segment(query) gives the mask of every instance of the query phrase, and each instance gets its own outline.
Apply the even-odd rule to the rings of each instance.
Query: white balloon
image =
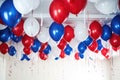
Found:
[[[24,27],[23,27],[25,32],[28,36],[32,37],[36,36],[39,32],[40,28],[39,22],[33,17],[30,17],[26,19],[24,23]]]
[[[87,0],[90,2],[96,3],[101,0]]]
[[[32,0],[13,0],[13,3],[18,12],[20,12],[22,14],[27,14],[32,11],[32,6],[30,5],[32,5],[34,1]]]
[[[84,41],[88,36],[88,32],[87,27],[83,24],[85,23],[79,23],[79,25],[78,23],[76,27],[75,25],[75,39],[79,41]]]
[[[8,26],[1,24],[0,25],[0,30],[2,30],[6,28]]]
[[[117,12],[118,2],[118,0],[102,0],[98,1],[95,5],[96,9],[100,12],[104,14],[108,14],[115,13]]]
[[[44,27],[43,26],[40,32],[37,36],[38,40],[39,40],[44,43],[48,41],[49,41],[50,38],[49,33],[49,29]]]
[[[33,3],[32,9],[34,10],[34,9],[38,8],[39,4],[40,4],[40,0],[34,0]]]

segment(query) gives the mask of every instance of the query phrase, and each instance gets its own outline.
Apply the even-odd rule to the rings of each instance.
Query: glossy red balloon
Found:
[[[109,43],[113,46],[111,47],[118,48],[120,45],[120,36],[113,33],[109,41],[111,42]]]
[[[8,45],[6,43],[2,43],[1,45],[0,43],[0,51],[2,54],[6,54],[8,51]]]
[[[68,25],[64,27],[66,28],[64,29],[65,31],[63,38],[67,41],[69,42],[75,37],[74,30],[71,26]]]
[[[42,52],[40,52],[39,56],[41,60],[47,60],[48,56],[49,55],[47,55]]]
[[[87,0],[63,0],[66,5],[67,5],[69,10],[71,13],[76,15],[77,14],[84,9],[87,3]]]
[[[23,50],[26,55],[29,55],[31,53],[31,49],[26,47],[25,46]]]
[[[105,48],[104,47],[101,51],[102,55],[107,59],[109,58],[109,55],[106,54],[109,52],[109,49]]]
[[[20,36],[23,35],[24,30],[23,29],[24,20],[21,19],[20,23],[18,24],[13,28],[12,27],[12,31],[16,36]]]
[[[79,60],[80,59],[79,54],[77,51],[74,56],[76,60]]]
[[[30,37],[25,34],[22,39],[22,43],[24,46],[25,47],[29,48],[33,45],[34,41],[32,37]]]
[[[66,6],[63,2],[64,1],[58,0],[53,0],[51,4],[50,5],[49,11],[50,15],[54,21],[60,24],[64,22],[63,21],[67,18],[69,14],[68,10]]]
[[[91,45],[87,47],[92,51],[95,51],[97,49],[98,45],[97,41],[93,41]]]
[[[66,39],[61,39],[58,45],[56,46],[60,49],[63,50],[65,47],[67,43],[65,40]]]
[[[59,56],[61,57],[59,58],[65,58],[66,55],[64,51],[62,49],[61,52]]]
[[[99,22],[95,20],[95,21],[92,22],[89,27],[89,33],[92,38],[96,40],[97,39],[101,36],[102,32],[102,28],[100,23]]]

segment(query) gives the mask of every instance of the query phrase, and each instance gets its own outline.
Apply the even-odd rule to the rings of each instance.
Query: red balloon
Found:
[[[68,7],[69,11],[73,14],[77,14],[82,10],[84,9],[87,3],[87,0],[63,0],[64,2]]]
[[[39,56],[41,60],[47,60],[48,56],[49,55],[47,55],[42,52],[40,52]]]
[[[0,24],[3,24],[4,25],[3,21],[0,19]]]
[[[109,41],[111,42],[109,43],[113,46],[111,47],[118,48],[120,45],[120,36],[113,33]]]
[[[65,40],[66,39],[61,39],[58,45],[56,46],[60,49],[63,50],[65,47],[67,43]]]
[[[64,27],[66,28],[64,29],[65,31],[63,38],[67,41],[69,42],[75,37],[74,30],[71,26],[68,25]]]
[[[74,56],[76,60],[79,60],[80,59],[78,51],[77,54],[76,52]]]
[[[62,58],[65,58],[66,55],[64,51],[62,49],[61,52],[59,56]]]
[[[12,31],[16,36],[20,36],[23,35],[24,30],[23,29],[24,20],[21,20],[19,24],[17,24],[17,27],[16,25],[13,29],[12,27]]]
[[[92,38],[96,40],[97,39],[101,36],[102,32],[102,28],[100,23],[99,22],[95,20],[95,21],[92,22],[89,27],[89,33]]]
[[[2,43],[0,46],[0,51],[2,54],[6,54],[8,51],[8,45],[6,43]]]
[[[49,12],[51,16],[54,21],[60,24],[68,17],[69,13],[67,7],[63,2],[64,1],[58,0],[53,0],[51,4],[50,5]]]
[[[47,47],[48,43],[47,41],[46,43],[42,43],[41,47],[39,51],[40,52],[41,52]]]
[[[106,54],[109,52],[109,49],[105,48],[104,47],[101,51],[102,55],[107,59],[109,58],[109,55]]]
[[[98,45],[97,41],[93,41],[91,45],[87,47],[92,51],[95,51],[97,49]]]
[[[25,46],[23,50],[26,55],[29,55],[31,53],[31,49],[26,47]]]
[[[120,0],[119,0],[118,5],[120,10]]]
[[[22,39],[22,43],[24,46],[25,47],[29,48],[33,45],[34,41],[32,37],[30,37],[25,34]]]

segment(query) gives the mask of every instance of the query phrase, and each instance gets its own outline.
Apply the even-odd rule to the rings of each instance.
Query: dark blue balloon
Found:
[[[92,42],[93,40],[89,35],[86,40],[84,42],[86,46],[89,46]]]
[[[14,46],[10,46],[8,50],[8,54],[11,56],[14,56],[16,54],[16,50]]]
[[[31,50],[36,53],[39,49],[41,46],[41,42],[37,39],[35,39],[33,45],[31,46]]]
[[[16,10],[13,4],[13,0],[5,0],[1,6],[0,11],[0,17],[5,24],[12,28],[12,27],[16,26],[19,22],[21,18],[21,14]]]
[[[111,24],[112,31],[117,34],[120,35],[120,15],[119,14],[117,15],[112,19]]]
[[[108,25],[104,25],[102,28],[102,33],[101,38],[106,41],[109,40],[112,34],[112,30],[111,29]]]
[[[11,39],[11,32],[9,28],[8,27],[2,30],[0,30],[0,41],[5,42],[6,42]]]
[[[78,46],[78,50],[80,53],[84,53],[87,48],[87,47],[84,42],[80,42]]]
[[[100,39],[98,41],[97,39],[98,46],[97,50],[100,50],[104,47],[103,46]]]
[[[59,24],[55,22],[53,22],[50,27],[49,29],[49,33],[51,37],[54,41],[59,41],[64,33],[64,26],[61,24]]]
[[[84,58],[84,54],[79,53],[79,56],[82,60]]]
[[[70,55],[73,49],[71,48],[69,44],[67,44],[65,49],[64,50],[64,51],[66,55]]]
[[[23,37],[24,36],[17,36],[12,33],[11,35],[11,39],[15,42],[17,43],[21,41]]]
[[[29,61],[31,59],[25,54],[23,54],[21,60],[21,61],[25,60]]]
[[[49,54],[51,50],[51,47],[48,43],[47,47],[42,51],[47,55]]]

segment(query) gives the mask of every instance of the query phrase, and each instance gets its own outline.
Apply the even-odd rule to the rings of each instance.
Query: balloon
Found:
[[[118,2],[118,6],[120,10],[120,0]]]
[[[106,54],[110,51],[106,48],[103,48],[101,51],[102,54],[107,60],[109,57],[110,56]]]
[[[113,32],[119,35],[120,35],[120,15],[116,15],[112,20],[111,23],[111,27]]]
[[[49,55],[47,55],[42,52],[39,54],[40,59],[43,60],[47,60],[48,56]]]
[[[17,36],[12,33],[11,35],[11,39],[15,42],[17,43],[21,41],[23,37],[24,36]]]
[[[78,46],[78,50],[80,53],[84,53],[87,48],[87,46],[83,43],[85,42],[80,42]]]
[[[88,30],[86,26],[82,23],[79,23],[79,25],[78,23],[76,27],[75,25],[75,39],[79,41],[84,41],[88,36]]]
[[[50,37],[55,41],[59,41],[64,33],[64,26],[62,24],[58,24],[55,22],[53,22],[50,27],[49,30]],[[57,0],[55,0],[55,1],[56,1]]]
[[[48,55],[49,54],[51,50],[51,46],[48,44],[46,48],[43,50],[44,54]]]
[[[89,35],[86,40],[84,42],[86,46],[89,46],[92,42],[93,40]]]
[[[23,50],[26,55],[29,55],[31,53],[31,49],[27,47],[23,47],[25,48]]]
[[[64,50],[64,51],[66,55],[70,55],[73,49],[71,48],[69,44],[67,44],[65,49]]]
[[[2,43],[1,45],[0,43],[0,52],[5,55],[8,51],[8,45],[6,43]]]
[[[93,41],[91,45],[87,47],[92,51],[93,51],[97,50],[98,46],[98,45],[97,41]]]
[[[2,30],[6,28],[8,26],[4,25],[4,24],[2,20],[0,18],[0,30]]]
[[[103,47],[103,46],[100,39],[98,40],[97,41],[98,46],[97,50],[101,50]]]
[[[10,46],[8,50],[8,54],[11,56],[14,56],[16,54],[16,50],[14,46]]]
[[[113,33],[109,41],[111,42],[109,43],[113,46],[112,47],[118,48],[120,45],[120,36],[117,35]]]
[[[97,21],[95,20],[90,24],[89,29],[89,33],[92,38],[96,40],[97,39],[101,36],[102,32],[102,28],[100,23]]]
[[[67,5],[69,10],[72,14],[77,14],[84,9],[87,3],[87,0],[62,0],[66,3],[64,4]]]
[[[77,54],[76,52],[74,56],[76,60],[77,60],[81,59],[79,57],[79,53],[77,51]]]
[[[60,0],[53,0],[51,4],[50,5],[49,11],[50,15],[55,22],[60,24],[68,17],[69,13],[67,9],[67,6]]]
[[[84,58],[84,54],[80,53],[79,54],[80,58],[83,59]]]
[[[11,34],[11,32],[9,28],[7,27],[6,29],[0,30],[0,41],[4,42],[8,42],[6,41],[10,40]]]
[[[23,46],[28,48],[32,46],[34,42],[33,38],[28,36],[25,34],[22,39],[22,44],[25,45]]]
[[[96,3],[101,0],[87,0],[90,2]]]
[[[33,0],[32,10],[33,9],[34,11],[37,7],[38,9],[39,3],[40,5],[40,0]]]
[[[65,50],[61,50],[61,52],[59,56],[61,57],[59,58],[65,58],[66,55],[64,51]]]
[[[39,32],[40,28],[39,22],[34,18],[32,17],[30,17],[26,19],[24,23],[24,26],[23,27],[25,32],[28,36],[32,37],[36,36]]]
[[[31,49],[33,52],[37,52],[41,46],[41,42],[37,39],[35,39],[33,45],[32,44]]]
[[[13,3],[15,7],[17,10],[18,11],[22,14],[27,14],[32,11],[33,7],[34,6],[30,6],[33,5],[34,1],[35,0],[13,0]]]
[[[12,27],[12,32],[17,36],[22,36],[24,31],[23,28],[24,20],[22,18],[21,20],[13,29]]]
[[[58,45],[56,46],[60,49],[63,50],[65,47],[67,43],[65,40],[66,39],[61,39]]]
[[[7,25],[12,28],[18,24],[21,18],[21,15],[15,8],[12,1],[14,0],[5,0],[0,9],[0,16],[3,22]]]
[[[68,26],[65,26],[64,30],[65,30],[64,36],[63,37],[66,41],[70,42],[74,37],[75,35],[74,34],[74,30],[70,25],[66,25]]]
[[[43,50],[47,47],[48,43],[47,41],[46,43],[42,43],[41,47],[39,51],[39,52],[43,52]]]
[[[109,40],[112,34],[112,32],[111,28],[107,25],[105,25],[107,24],[103,25],[102,29],[102,33],[101,38],[106,41]]]
[[[25,55],[24,53],[21,59],[22,62],[25,58],[28,62],[30,59],[26,54]]]
[[[109,14],[118,12],[117,11],[118,4],[117,0],[106,0],[102,1],[104,0],[99,0],[95,5],[96,9],[100,12],[104,14]],[[109,4],[109,8],[108,6]]]
[[[50,37],[49,33],[49,29],[44,27],[43,26],[40,32],[37,36],[38,40],[44,43],[49,41]],[[46,38],[46,36],[47,36],[47,37]]]

